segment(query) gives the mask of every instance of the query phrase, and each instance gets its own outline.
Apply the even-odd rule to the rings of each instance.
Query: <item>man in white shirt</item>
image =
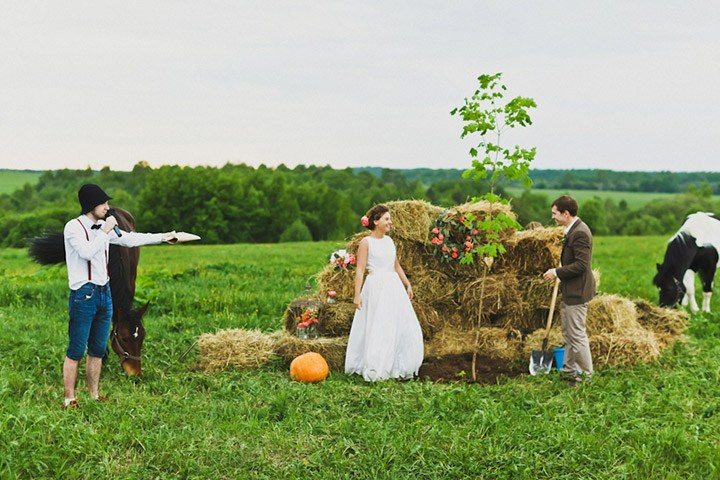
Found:
[[[117,221],[112,215],[105,218],[109,209],[108,202],[111,198],[96,184],[85,184],[78,190],[78,197],[81,207],[81,215],[65,224],[64,241],[70,291],[69,302],[69,340],[63,367],[64,393],[64,408],[74,408],[78,406],[75,396],[75,386],[78,374],[78,364],[87,349],[86,372],[88,390],[92,399],[100,400],[99,389],[100,373],[110,331],[113,311],[108,272],[109,244],[131,247],[168,242],[174,237],[172,233],[153,234],[121,231],[117,228]]]

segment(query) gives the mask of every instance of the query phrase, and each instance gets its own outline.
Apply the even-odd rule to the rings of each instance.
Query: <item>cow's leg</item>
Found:
[[[702,245],[689,268],[699,273],[703,289],[703,296],[702,309],[706,312],[710,312],[710,302],[712,294],[713,282],[719,261],[718,251],[711,245]]]
[[[683,283],[685,287],[686,293],[683,299],[682,305],[689,305],[692,312],[700,311],[695,297],[695,272],[691,270],[687,270],[683,278]]]
[[[716,266],[712,264],[711,268],[707,268],[700,271],[700,277],[702,282],[703,288],[703,293],[702,310],[705,312],[710,312],[710,304],[712,295],[714,275],[716,270]]]
[[[710,311],[710,306],[712,294],[712,291],[708,292],[703,292],[703,297],[702,310],[709,313]]]

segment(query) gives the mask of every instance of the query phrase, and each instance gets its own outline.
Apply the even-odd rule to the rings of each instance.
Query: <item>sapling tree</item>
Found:
[[[532,120],[528,112],[537,106],[532,98],[518,96],[507,101],[505,99],[507,88],[501,81],[502,73],[479,75],[478,80],[479,86],[471,97],[465,99],[463,105],[452,110],[450,115],[457,115],[463,120],[462,138],[470,137],[479,138],[478,143],[470,148],[471,167],[463,173],[463,178],[489,179],[489,191],[473,201],[487,201],[491,205],[483,219],[470,214],[465,215],[463,220],[466,227],[482,232],[482,241],[475,244],[459,261],[464,264],[473,264],[476,257],[482,259],[482,285],[480,295],[480,304],[472,366],[473,380],[477,380],[476,367],[477,352],[479,347],[479,330],[482,319],[485,280],[488,272],[492,267],[495,258],[506,252],[501,240],[504,232],[521,227],[516,220],[502,209],[493,208],[494,203],[506,204],[510,202],[495,194],[495,189],[501,180],[519,181],[528,187],[533,183],[529,175],[530,165],[536,154],[536,148],[523,148],[518,145],[508,147],[502,144],[502,134],[510,129],[532,125]]]
[[[489,177],[490,191],[485,196],[492,200],[499,200],[494,194],[494,189],[502,178],[520,181],[528,188],[532,183],[529,173],[530,164],[536,156],[536,147],[528,149],[516,145],[510,149],[501,144],[501,135],[509,128],[525,127],[531,125],[532,121],[528,111],[537,106],[532,98],[518,96],[503,104],[507,87],[500,82],[503,73],[497,73],[492,75],[486,74],[478,76],[479,87],[472,96],[464,99],[464,105],[454,108],[450,114],[460,116],[464,123],[461,139],[471,135],[481,138],[478,144],[470,148],[469,153],[472,159],[471,167],[462,174],[466,178],[483,179]]]

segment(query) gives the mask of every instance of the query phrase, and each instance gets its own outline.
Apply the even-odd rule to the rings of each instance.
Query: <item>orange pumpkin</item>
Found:
[[[290,364],[290,375],[293,380],[303,382],[319,382],[325,380],[329,373],[329,368],[325,359],[319,353],[309,352],[296,357]]]

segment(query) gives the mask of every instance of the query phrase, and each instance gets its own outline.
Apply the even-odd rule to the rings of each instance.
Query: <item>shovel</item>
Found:
[[[531,375],[535,375],[538,373],[548,374],[551,370],[553,358],[553,352],[547,349],[548,343],[548,338],[552,323],[559,286],[560,280],[556,278],[553,290],[552,297],[545,330],[545,335],[542,342],[541,350],[532,350],[529,366],[529,371]]]

